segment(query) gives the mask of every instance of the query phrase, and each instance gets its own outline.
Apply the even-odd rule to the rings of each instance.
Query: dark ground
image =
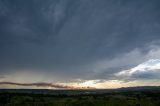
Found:
[[[0,106],[160,106],[160,87],[135,87],[133,88],[126,88],[111,90],[103,90],[105,89],[97,90],[41,90],[23,89],[1,89],[0,92]]]

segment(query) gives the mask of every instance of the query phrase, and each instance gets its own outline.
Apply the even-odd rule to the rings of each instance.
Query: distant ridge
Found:
[[[160,86],[138,86],[134,87],[126,87],[114,89],[0,89],[0,93],[20,93],[35,94],[42,94],[57,95],[77,95],[81,94],[79,95],[84,94],[101,94],[110,93],[125,92],[133,92],[131,91],[135,92],[134,91],[138,92],[147,91],[147,92],[150,91],[158,91],[159,93],[160,89]]]

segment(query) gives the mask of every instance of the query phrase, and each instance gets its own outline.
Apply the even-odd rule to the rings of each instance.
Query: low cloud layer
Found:
[[[60,84],[46,83],[41,82],[43,83],[22,83],[8,82],[0,82],[0,85],[10,85],[15,86],[13,85],[18,86],[27,86],[28,88],[28,86],[32,88],[32,87],[36,86],[35,87],[50,88],[63,89],[95,89],[97,88],[86,86],[88,87],[79,87],[66,85]]]

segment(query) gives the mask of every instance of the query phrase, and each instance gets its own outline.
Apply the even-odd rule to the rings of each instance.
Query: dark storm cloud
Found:
[[[91,64],[104,59],[109,61],[119,56],[129,52],[137,48],[142,52],[146,53],[150,50],[145,46],[155,41],[159,40],[160,36],[160,10],[159,6],[160,4],[159,0],[111,0],[63,0],[28,0],[24,1],[18,0],[1,0],[0,3],[0,61],[1,73],[8,73],[14,70],[19,70],[23,69],[32,70],[46,71],[46,73],[53,73],[53,74],[63,78],[74,78],[72,79],[80,78],[84,79],[88,78],[93,78],[97,76],[102,77],[104,76],[94,74],[104,73],[102,72],[94,72]],[[113,72],[107,71],[114,68],[114,66],[105,69],[105,75]],[[115,67],[117,69],[120,67]]]

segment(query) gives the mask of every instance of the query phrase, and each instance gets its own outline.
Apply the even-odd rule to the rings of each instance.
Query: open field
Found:
[[[14,90],[16,89],[8,90],[10,89],[4,90],[0,90],[0,106],[160,106],[160,91],[158,88],[154,89],[133,89],[129,88],[131,89],[127,89],[107,90],[26,90],[28,89],[20,90]]]

